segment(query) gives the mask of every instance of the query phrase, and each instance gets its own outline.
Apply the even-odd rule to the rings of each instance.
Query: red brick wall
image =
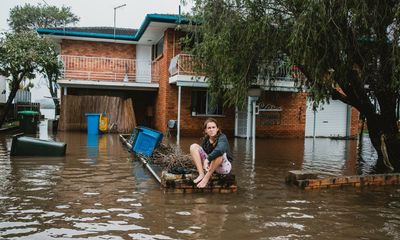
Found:
[[[302,93],[266,92],[263,101],[267,104],[271,104],[282,107],[279,124],[273,125],[266,124],[262,117],[257,116],[257,137],[304,137],[305,125],[306,101],[306,94]],[[169,84],[169,75],[168,68],[170,63],[170,59],[181,52],[179,39],[183,34],[172,29],[168,29],[164,34],[164,47],[163,54],[157,60],[160,64],[160,76],[158,93],[155,98],[154,111],[154,127],[160,131],[165,132],[167,127],[167,120],[177,118],[178,86]],[[97,42],[70,40],[62,40],[62,55],[91,56],[117,58],[125,58],[136,59],[136,46],[131,44]],[[202,124],[207,117],[199,116],[191,116],[190,108],[191,100],[191,88],[187,87],[182,87],[181,126],[181,136],[200,136],[202,133]],[[220,126],[226,134],[233,135],[234,131],[235,117],[235,113],[233,108],[224,108],[224,117],[217,117]],[[351,135],[354,136],[358,133],[358,112],[353,108],[351,122]]]
[[[132,80],[136,73],[136,63],[133,61],[136,57],[136,45],[129,44],[98,42],[88,41],[64,40],[61,44],[62,50],[62,54],[66,55],[63,59],[65,65],[64,68],[64,77],[68,79],[93,80],[103,81],[122,81],[126,75],[130,81]],[[86,58],[82,58],[68,57],[73,56],[88,57]],[[130,59],[127,61],[121,59],[123,59]]]
[[[168,29],[164,35],[164,48],[163,55],[158,60],[160,63],[160,73],[159,90],[155,107],[155,125],[157,129],[164,132],[166,131],[167,121],[171,119],[177,120],[178,106],[178,86],[169,84],[169,75],[168,68],[170,63],[170,59],[179,54],[181,50],[179,43],[179,39],[183,34],[172,29]],[[181,132],[181,136],[201,136],[203,123],[207,117],[200,117],[198,116],[192,117],[190,112],[191,96],[191,88],[186,87],[182,87],[181,104],[182,102],[181,111],[181,124],[180,128]],[[217,118],[220,126],[226,134],[233,135],[234,127],[234,109],[227,109],[224,111],[225,117]]]
[[[169,80],[169,74],[168,69],[171,58],[181,52],[179,45],[179,38],[182,34],[172,29],[168,29],[164,35],[164,49],[163,54],[158,60],[160,63],[160,75],[159,90],[155,106],[155,125],[158,130],[165,132],[168,119],[177,119],[178,86],[167,83]],[[283,107],[281,125],[265,126],[261,126],[261,120],[257,119],[257,136],[264,137],[304,137],[305,125],[306,94],[286,93],[274,93],[269,95],[279,96],[275,102],[269,102]],[[190,108],[191,100],[191,88],[187,87],[182,87],[181,112],[181,136],[201,136],[203,123],[207,118],[207,116],[191,116]],[[224,117],[216,117],[221,129],[228,135],[233,135],[235,124],[235,113],[234,108],[224,108]],[[270,96],[265,99],[272,99]]]
[[[264,125],[260,116],[256,118],[257,131],[256,133],[257,137],[304,137],[305,125],[306,94],[302,93],[269,93],[267,92],[263,103],[267,103],[282,107],[283,111],[281,113],[281,121],[279,125]],[[191,104],[191,92],[195,88],[182,87],[181,124],[181,136],[201,136],[203,123],[209,117],[205,116],[191,116],[190,106]],[[214,117],[218,122],[221,129],[229,136],[233,136],[235,124],[235,112],[234,108],[229,108],[225,107],[223,112],[224,116],[222,117]],[[169,99],[171,104],[167,108],[169,113],[170,119],[177,119],[177,94]],[[173,86],[172,90],[177,93],[177,87]],[[270,96],[274,94],[274,98]]]
[[[357,110],[353,107],[352,106],[351,112],[351,116],[350,125],[351,123],[350,130],[350,136],[348,137],[355,138],[356,138],[358,134],[359,130],[359,114],[358,110]]]
[[[191,104],[191,93],[194,88],[182,87],[182,91],[181,122],[181,136],[202,136],[203,131],[202,129],[204,121],[209,117],[205,116],[191,116],[190,106]],[[225,117],[214,117],[218,122],[219,127],[223,132],[229,136],[234,136],[235,117],[235,113],[234,108],[228,108],[224,107],[223,113]]]
[[[166,130],[167,117],[166,114],[167,103],[168,99],[167,93],[169,86],[169,82],[168,84],[169,79],[168,66],[169,63],[168,58],[168,50],[169,46],[167,44],[167,35],[168,34],[164,33],[164,47],[163,51],[162,56],[158,57],[157,61],[159,62],[160,73],[158,94],[155,101],[154,111],[155,113],[154,120],[155,128],[160,131],[165,132]]]
[[[165,132],[167,127],[167,121],[171,119],[177,119],[177,93],[178,95],[177,86],[169,84],[169,73],[168,69],[171,59],[175,56],[181,52],[179,44],[179,39],[183,34],[172,29],[167,29],[164,34],[164,47],[162,56],[157,59],[160,63],[160,73],[159,88],[158,95],[156,99],[155,110],[155,127],[160,131]]]
[[[268,117],[267,116],[268,112],[261,112],[256,118],[256,127],[257,125],[256,134],[257,137],[295,137],[300,138],[304,137],[305,131],[306,98],[308,94],[304,93],[269,92],[265,92],[264,96],[262,100],[264,104],[270,104],[282,108],[282,112],[274,112],[275,116],[280,114],[280,121],[272,125],[267,121]]]
[[[78,40],[63,40],[61,44],[61,54],[64,55],[85,56],[94,57],[121,58],[130,59],[136,59],[136,45],[132,44],[113,43],[105,42],[82,41]]]
[[[165,39],[168,46],[168,57],[169,55],[167,67],[169,66],[170,62],[169,60],[175,56],[181,53],[181,49],[180,47],[179,40],[182,35],[182,33],[178,31],[174,31],[173,29],[168,29],[166,33],[166,37]],[[167,121],[170,119],[177,119],[178,107],[178,87],[174,84],[175,85],[168,84],[168,103],[166,107],[166,115]],[[181,102],[187,101],[183,99],[183,95],[182,93],[182,98]],[[182,116],[182,112],[181,113],[181,124],[182,122],[183,124]],[[167,70],[168,74],[168,79],[169,77],[169,73]],[[181,131],[182,129],[182,124],[181,125]]]

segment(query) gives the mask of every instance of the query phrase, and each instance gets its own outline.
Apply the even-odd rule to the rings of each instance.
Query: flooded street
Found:
[[[357,163],[357,141],[321,139],[257,139],[255,161],[251,156],[251,144],[244,139],[232,139],[231,145],[235,159],[233,166],[238,182],[238,192],[233,194],[185,194],[163,193],[158,184],[139,162],[134,160],[115,134],[89,137],[84,133],[70,133],[60,132],[53,138],[68,143],[66,158],[43,158],[9,157],[11,139],[5,136],[0,136],[0,239],[400,239],[400,186],[358,189],[347,189],[303,191],[295,187],[286,185],[284,179],[290,169],[307,169],[319,171],[329,175],[351,175],[368,171],[373,164],[374,154],[369,143],[364,144],[362,165]],[[183,138],[181,145],[185,151],[195,138]]]

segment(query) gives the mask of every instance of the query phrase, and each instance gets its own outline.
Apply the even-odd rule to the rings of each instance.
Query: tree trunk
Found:
[[[7,101],[3,114],[0,119],[0,127],[2,126],[5,121],[7,115],[14,99],[18,90],[19,83],[17,86],[13,85],[13,86]]]
[[[400,172],[400,136],[397,125],[396,120],[391,123],[386,123],[380,119],[378,115],[372,116],[367,116],[367,122],[369,134],[370,139],[372,144],[377,152],[378,156],[377,162],[375,168],[376,172],[389,172],[391,171]],[[392,127],[388,127],[389,124]]]
[[[60,113],[60,102],[58,98],[57,97],[57,93],[55,88],[55,84],[58,78],[58,74],[54,74],[50,71],[47,71],[46,69],[46,73],[48,80],[48,87],[54,103],[55,107],[55,115],[59,115]]]
[[[59,99],[57,98],[57,94],[54,88],[54,86],[50,80],[49,78],[49,87],[50,93],[52,97],[53,101],[55,105],[55,115],[59,115],[60,105]]]

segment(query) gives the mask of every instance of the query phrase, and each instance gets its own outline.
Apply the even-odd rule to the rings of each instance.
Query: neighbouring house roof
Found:
[[[114,28],[112,27],[107,27],[103,26],[105,27],[68,27],[64,28],[60,27],[56,28],[46,28],[46,29],[54,31],[65,31],[70,33],[71,32],[89,33],[106,34],[114,34]],[[125,28],[117,28],[115,29],[116,35],[125,35],[129,36],[136,35],[136,34],[138,30],[137,29]]]
[[[162,23],[166,26],[170,27],[179,24],[186,24],[190,22],[184,17],[179,15],[169,14],[147,14],[144,20],[139,29],[116,28],[116,33],[114,37],[114,27],[79,27],[57,28],[41,28],[37,29],[37,33],[45,35],[66,36],[74,37],[93,38],[112,39],[121,40],[136,41],[140,41],[143,35],[147,32],[149,27],[151,24]]]

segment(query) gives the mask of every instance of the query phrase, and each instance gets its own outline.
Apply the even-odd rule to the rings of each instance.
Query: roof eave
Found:
[[[56,30],[52,29],[42,28],[37,29],[38,34],[53,35],[65,36],[84,37],[106,39],[126,40],[131,41],[139,41],[142,36],[151,22],[171,23],[176,24],[187,24],[189,21],[185,17],[177,15],[173,15],[151,14],[147,14],[144,20],[139,29],[134,36],[126,35],[120,35],[85,32],[81,32],[61,30]]]
[[[49,35],[68,36],[81,37],[85,37],[103,39],[109,39],[122,40],[135,41],[135,37],[134,36],[113,34],[104,34],[100,33],[82,32],[70,31],[60,30],[56,30],[44,28],[40,28],[36,31],[40,34]]]

